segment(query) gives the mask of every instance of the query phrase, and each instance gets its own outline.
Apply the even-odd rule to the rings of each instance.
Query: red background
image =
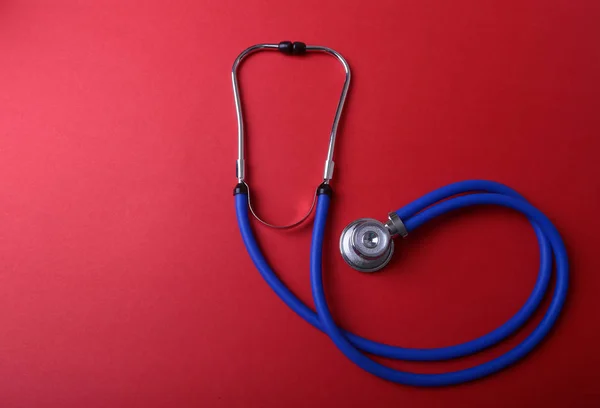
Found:
[[[0,1],[0,406],[5,407],[112,407],[499,406],[598,406],[598,369],[600,262],[598,246],[600,188],[599,175],[600,9],[596,1],[423,1],[419,2],[311,1],[93,1],[16,2]],[[354,367],[326,337],[302,321],[275,296],[253,268],[237,230],[231,193],[235,182],[236,128],[229,69],[238,52],[251,44],[285,39],[332,46],[347,57],[355,74],[336,149],[335,197],[329,227],[325,264],[330,303],[340,324],[371,338],[412,348],[453,345],[482,335],[508,319],[524,303],[536,278],[538,257],[534,236],[525,219],[500,209],[479,209],[443,218],[399,243],[393,264],[380,274],[363,275],[348,268],[337,253],[338,234],[349,221],[361,217],[379,218],[436,187],[461,179],[486,178],[506,183],[525,195],[557,224],[568,246],[572,265],[572,283],[565,311],[549,338],[523,362],[493,377],[463,386],[440,389],[417,389],[384,382]],[[273,222],[292,221],[307,208],[314,187],[320,180],[330,124],[343,79],[339,63],[324,55],[295,59],[268,53],[249,58],[241,73],[248,132],[248,172],[260,212]],[[308,269],[310,227],[283,233],[256,226],[256,232],[279,276],[304,300],[311,303]],[[393,363],[394,367],[421,372],[453,371],[492,358],[517,343],[531,330],[532,324],[505,344],[475,357],[440,364]]]

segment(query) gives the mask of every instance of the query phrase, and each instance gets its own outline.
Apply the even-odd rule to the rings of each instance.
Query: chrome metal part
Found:
[[[363,272],[374,272],[379,270],[385,266],[390,260],[394,251],[394,244],[391,234],[384,224],[374,219],[364,218],[351,222],[343,231],[340,238],[340,251],[342,256],[348,265],[357,270]]]

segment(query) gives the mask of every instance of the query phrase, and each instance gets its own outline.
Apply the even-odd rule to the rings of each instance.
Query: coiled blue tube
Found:
[[[413,231],[421,225],[435,217],[450,211],[473,205],[499,205],[523,212],[532,224],[540,246],[540,267],[536,284],[528,300],[514,316],[497,329],[477,339],[456,346],[428,349],[417,349],[405,348],[379,343],[340,329],[333,320],[326,301],[322,281],[322,247],[330,198],[327,194],[319,196],[314,223],[310,258],[311,282],[316,314],[297,298],[277,277],[267,263],[259,248],[252,232],[248,215],[247,194],[239,194],[235,196],[238,224],[247,250],[256,267],[269,285],[285,303],[310,324],[327,334],[341,351],[352,361],[365,370],[384,379],[398,383],[416,386],[445,386],[474,380],[494,373],[516,362],[528,353],[544,338],[555,322],[565,301],[568,284],[568,261],[565,247],[558,232],[548,218],[512,189],[499,183],[480,180],[471,180],[447,185],[420,198],[397,211],[409,231]],[[496,344],[519,329],[538,307],[547,289],[551,276],[553,263],[556,269],[556,285],[550,305],[541,322],[525,340],[507,353],[490,361],[468,369],[440,374],[418,374],[398,371],[377,363],[363,353],[368,353],[384,357],[412,361],[439,361],[470,355]]]

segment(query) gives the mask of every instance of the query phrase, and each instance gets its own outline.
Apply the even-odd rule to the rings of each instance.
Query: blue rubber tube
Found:
[[[565,301],[568,284],[568,261],[566,251],[560,235],[548,218],[512,189],[499,183],[480,180],[470,180],[445,186],[426,195],[397,211],[410,232],[435,217],[450,211],[474,205],[499,205],[523,212],[532,224],[540,246],[540,268],[535,286],[528,300],[514,316],[497,329],[477,339],[461,344],[448,347],[425,349],[405,348],[379,343],[340,329],[333,320],[326,301],[322,281],[322,247],[330,196],[319,195],[314,224],[310,259],[311,281],[316,313],[299,300],[277,277],[266,261],[260,250],[252,232],[248,215],[247,194],[237,194],[235,198],[238,223],[245,245],[256,267],[269,285],[285,303],[310,324],[327,334],[341,351],[352,361],[365,370],[384,379],[398,383],[416,386],[445,386],[474,380],[494,373],[516,362],[528,353],[544,338],[555,322]],[[550,305],[542,321],[525,340],[507,353],[488,362],[468,369],[442,374],[418,374],[398,371],[375,362],[363,353],[368,353],[389,358],[411,361],[436,361],[456,358],[473,354],[496,344],[522,327],[539,305],[548,287],[554,263],[556,270],[556,285]],[[469,194],[451,198],[456,194]]]

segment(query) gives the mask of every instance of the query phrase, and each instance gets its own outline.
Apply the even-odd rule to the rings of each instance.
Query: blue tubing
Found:
[[[483,336],[465,343],[448,347],[425,349],[405,348],[379,343],[340,329],[334,322],[325,298],[322,280],[322,247],[330,198],[326,195],[319,195],[314,223],[310,259],[310,276],[316,313],[299,300],[277,277],[264,258],[253,235],[248,214],[248,198],[246,194],[235,195],[238,224],[247,250],[256,267],[269,285],[285,303],[310,324],[327,334],[341,351],[352,361],[365,370],[384,379],[398,383],[416,386],[445,386],[475,380],[496,372],[514,363],[523,357],[541,341],[554,324],[565,301],[568,284],[568,261],[565,247],[558,232],[548,218],[512,189],[499,183],[477,180],[471,180],[447,185],[420,198],[397,211],[410,232],[435,217],[450,211],[473,205],[492,204],[507,207],[522,212],[532,224],[537,237],[540,250],[540,266],[537,281],[529,298],[518,312],[499,328]],[[471,368],[442,374],[418,374],[399,371],[382,365],[367,357],[364,353],[395,359],[411,361],[441,361],[470,355],[496,344],[518,330],[528,320],[538,307],[548,287],[554,263],[556,270],[556,285],[550,305],[541,322],[525,340],[505,354],[490,361]],[[457,197],[452,196],[468,193]]]

